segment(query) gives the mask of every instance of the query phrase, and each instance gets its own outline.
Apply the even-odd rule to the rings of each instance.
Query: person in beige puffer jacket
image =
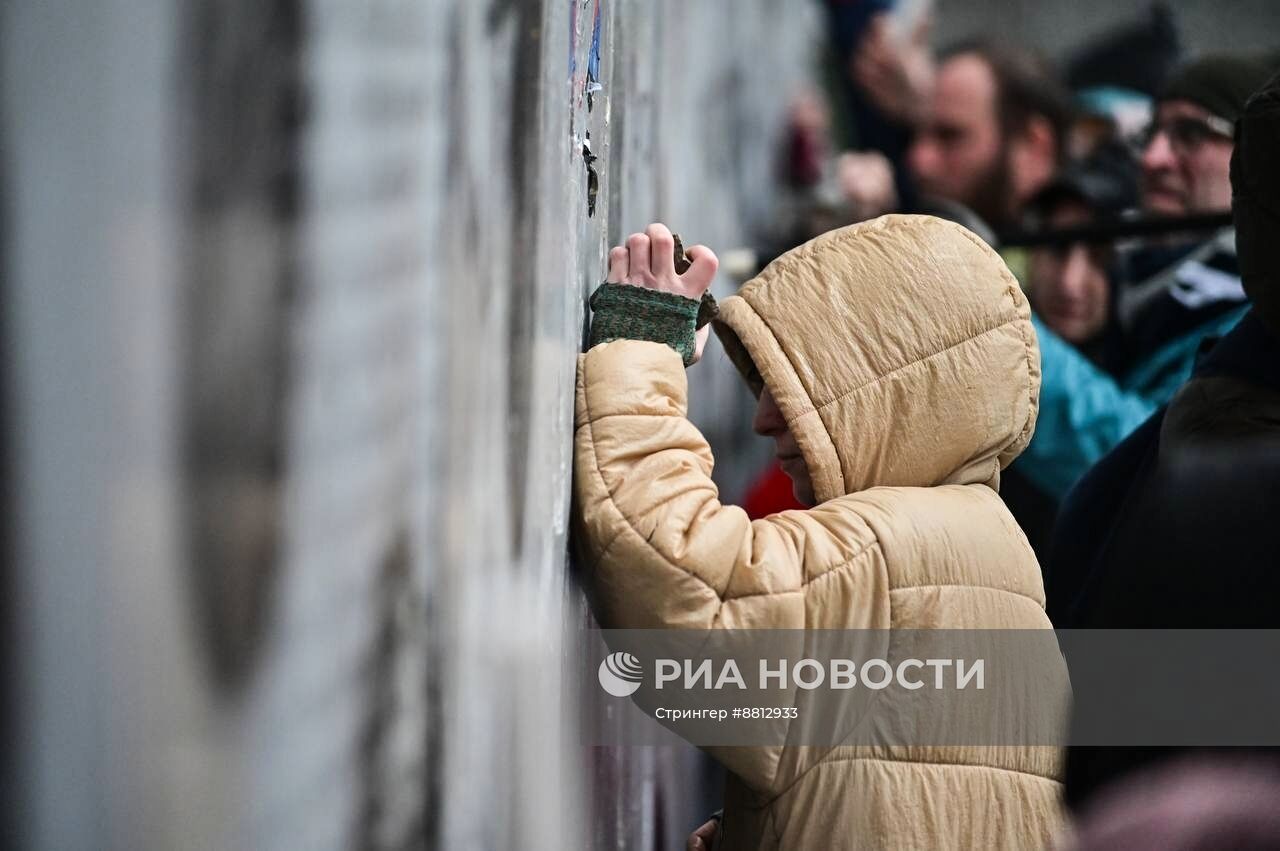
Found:
[[[596,619],[606,628],[1048,629],[1040,570],[1026,539],[997,495],[1001,470],[1026,446],[1035,425],[1040,359],[1026,301],[1010,272],[989,247],[960,225],[929,217],[895,215],[831,231],[783,255],[721,305],[714,329],[761,403],[756,426],[774,438],[800,498],[815,506],[751,521],[740,508],[719,503],[708,444],[686,417],[686,365],[697,358],[704,336],[693,334],[698,301],[715,273],[715,256],[701,245],[688,251],[694,265],[683,276],[674,273],[671,231],[657,224],[610,252],[610,282],[596,292],[590,349],[578,361],[575,414],[575,534]],[[1060,750],[1049,746],[842,747],[708,748],[730,771],[719,847],[729,849],[807,849],[1044,848],[1060,824]]]

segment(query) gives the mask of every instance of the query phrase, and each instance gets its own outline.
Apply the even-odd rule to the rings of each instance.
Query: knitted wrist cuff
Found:
[[[716,311],[714,299],[707,292],[701,300],[626,284],[606,283],[600,286],[589,299],[593,315],[587,347],[620,339],[643,340],[667,344],[681,356],[686,367],[692,363],[696,349],[695,331],[706,322],[701,318],[713,316]]]

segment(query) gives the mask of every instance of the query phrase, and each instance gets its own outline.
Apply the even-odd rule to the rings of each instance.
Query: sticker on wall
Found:
[[[601,0],[595,0],[591,44],[588,56],[587,78],[585,88],[588,112],[592,110],[594,93],[602,90],[603,86],[600,80],[600,44],[602,24],[602,15]]]
[[[592,152],[590,146],[590,133],[588,132],[582,146],[582,153],[587,172],[587,188],[588,216],[593,217],[595,212],[599,187],[598,173],[592,165],[598,158]]]

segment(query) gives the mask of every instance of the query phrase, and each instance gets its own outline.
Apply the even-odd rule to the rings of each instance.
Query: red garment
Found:
[[[748,489],[743,506],[751,519],[760,519],[769,515],[788,510],[805,508],[795,498],[791,481],[776,460],[771,462],[765,470]]]

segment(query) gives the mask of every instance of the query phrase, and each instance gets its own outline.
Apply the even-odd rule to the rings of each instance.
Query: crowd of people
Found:
[[[1280,55],[1187,55],[1170,12],[1161,8],[1078,51],[1060,70],[1016,46],[974,39],[933,51],[926,18],[898,30],[866,4],[829,0],[834,80],[827,93],[808,92],[793,105],[781,172],[791,194],[767,266],[722,306],[714,328],[759,401],[754,430],[775,440],[778,457],[737,508],[717,502],[709,448],[685,417],[683,369],[699,357],[706,333],[697,323],[717,260],[709,248],[691,248],[689,272],[674,273],[671,232],[656,223],[613,250],[579,376],[576,498],[598,618],[607,627],[928,628],[1275,627],[1280,581],[1269,514],[1280,477]],[[1054,841],[1085,848],[1280,848],[1280,762],[1271,753],[1182,753],[1169,748],[1069,748],[1060,757],[1014,747],[1001,757],[957,746],[942,760],[922,750],[810,760],[722,755],[731,772],[728,812],[690,837],[690,847],[1046,847]],[[1075,814],[1074,840],[1061,826],[1060,800]]]
[[[1280,54],[1184,57],[1170,12],[1162,9],[1080,49],[1063,75],[1032,53],[994,41],[964,41],[934,55],[928,48],[923,21],[910,40],[895,39],[883,16],[869,20],[859,36],[840,22],[865,4],[831,2],[834,55],[847,70],[827,96],[805,95],[794,110],[783,172],[793,199],[778,245],[790,247],[834,226],[893,212],[930,213],[957,220],[999,249],[1032,301],[1044,368],[1038,421],[1034,441],[1006,474],[1002,494],[1044,561],[1062,499],[1084,473],[1167,401],[1189,376],[1202,340],[1219,337],[1241,319],[1248,305],[1235,254],[1229,172],[1234,124],[1248,98],[1280,63]],[[753,517],[795,507],[785,480],[774,468],[763,475],[744,503]],[[836,150],[859,140],[832,116],[843,109],[873,128],[869,138],[891,140],[883,149]],[[1157,219],[1145,235],[1137,221]]]

